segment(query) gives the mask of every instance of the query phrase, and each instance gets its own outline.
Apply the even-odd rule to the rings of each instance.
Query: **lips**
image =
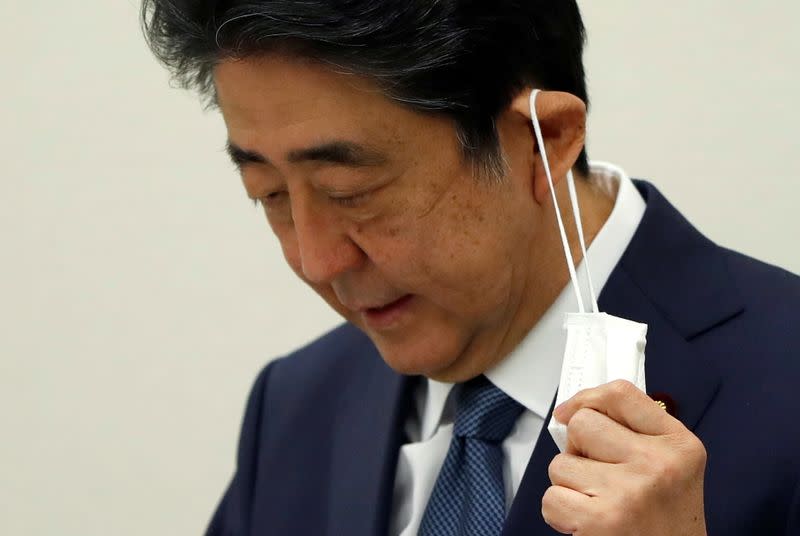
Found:
[[[368,326],[373,329],[380,330],[389,328],[397,324],[408,311],[413,300],[413,295],[408,294],[386,304],[375,307],[369,307],[365,308],[360,311],[363,319]]]
[[[359,313],[374,312],[389,308],[395,304],[400,300],[405,298],[409,295],[404,295],[389,299],[375,300],[370,302],[366,302],[359,303],[340,298],[340,302],[349,310]]]
[[[378,313],[385,311],[394,306],[400,301],[408,297],[408,294],[392,301],[384,303],[383,305],[365,307],[361,309],[363,312]]]

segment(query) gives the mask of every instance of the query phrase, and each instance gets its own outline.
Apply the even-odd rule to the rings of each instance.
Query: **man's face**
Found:
[[[540,232],[539,209],[533,199],[530,171],[533,155],[506,135],[524,118],[502,116],[498,125],[511,172],[502,180],[474,176],[472,166],[463,159],[453,123],[445,118],[415,112],[387,98],[376,86],[362,77],[336,73],[315,63],[278,55],[222,63],[215,70],[215,82],[234,157],[240,162],[247,195],[263,203],[268,221],[292,270],[349,321],[365,330],[388,364],[398,371],[457,382],[472,377],[503,357],[509,340],[521,337],[526,297],[536,285],[530,279],[533,246]]]

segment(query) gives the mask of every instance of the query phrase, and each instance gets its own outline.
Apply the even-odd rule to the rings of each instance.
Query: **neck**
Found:
[[[540,311],[531,325],[532,327],[557,298],[566,285],[570,282],[569,272],[565,258],[560,232],[557,224],[555,207],[549,202],[543,209],[541,232],[537,240],[543,247],[538,259],[531,259],[531,270],[529,280],[535,283],[529,298],[534,310]],[[614,207],[614,201],[594,183],[584,178],[576,178],[575,184],[581,212],[581,223],[587,248],[590,246],[608,219]],[[572,258],[576,268],[583,259],[575,218],[571,207],[566,180],[562,180],[555,188]],[[551,277],[542,277],[542,274],[551,274]]]
[[[528,276],[518,312],[503,340],[498,356],[505,357],[515,348],[552,305],[570,281],[569,271],[564,256],[564,251],[552,201],[548,202],[543,207],[540,226],[533,242],[536,251],[531,251]],[[614,200],[587,179],[576,177],[575,184],[580,205],[583,232],[587,248],[594,240],[613,210]],[[574,217],[570,204],[568,188],[566,180],[561,180],[556,186],[556,193],[573,260],[576,266],[582,261],[583,257]]]

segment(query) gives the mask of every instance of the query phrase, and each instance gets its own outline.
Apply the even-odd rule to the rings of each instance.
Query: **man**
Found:
[[[221,109],[228,129],[230,155],[240,169],[247,194],[262,205],[291,269],[347,320],[347,324],[263,370],[252,391],[243,424],[236,473],[208,529],[211,535],[290,534],[470,534],[687,535],[800,534],[800,434],[791,421],[800,406],[791,392],[800,379],[798,317],[800,282],[795,276],[714,245],[689,225],[650,183],[632,181],[616,166],[589,163],[584,145],[587,95],[582,62],[583,24],[573,0],[493,1],[259,0],[145,0],[142,12],[151,48],[184,86],[194,88]],[[615,382],[583,391],[553,411],[564,347],[563,316],[575,310],[556,221],[556,205],[569,206],[567,174],[577,174],[576,186],[602,310],[648,324],[647,384],[669,406],[670,414],[628,382]],[[545,428],[551,414],[568,425],[569,447],[560,455]],[[537,143],[532,122],[540,124],[544,144]],[[531,91],[543,89],[531,107]],[[578,233],[569,232],[575,253]],[[566,229],[576,229],[567,212]]]

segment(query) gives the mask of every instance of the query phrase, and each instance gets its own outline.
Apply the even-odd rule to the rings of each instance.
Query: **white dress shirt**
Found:
[[[504,456],[504,475],[507,509],[515,496],[557,390],[567,333],[562,328],[565,313],[578,311],[574,293],[568,285],[514,351],[485,374],[492,383],[525,408],[511,432],[502,445]],[[450,395],[454,385],[428,379],[422,383],[415,394],[415,410],[406,423],[408,442],[400,449],[394,487],[392,511],[390,519],[390,536],[416,536],[429,498],[451,442],[454,416],[453,399]],[[593,284],[599,293],[633,237],[645,211],[645,203],[625,172],[610,164],[592,162],[590,178],[615,202],[611,214],[589,247]],[[579,282],[585,296],[589,296],[584,264],[578,266]],[[562,211],[572,210],[567,205]]]

